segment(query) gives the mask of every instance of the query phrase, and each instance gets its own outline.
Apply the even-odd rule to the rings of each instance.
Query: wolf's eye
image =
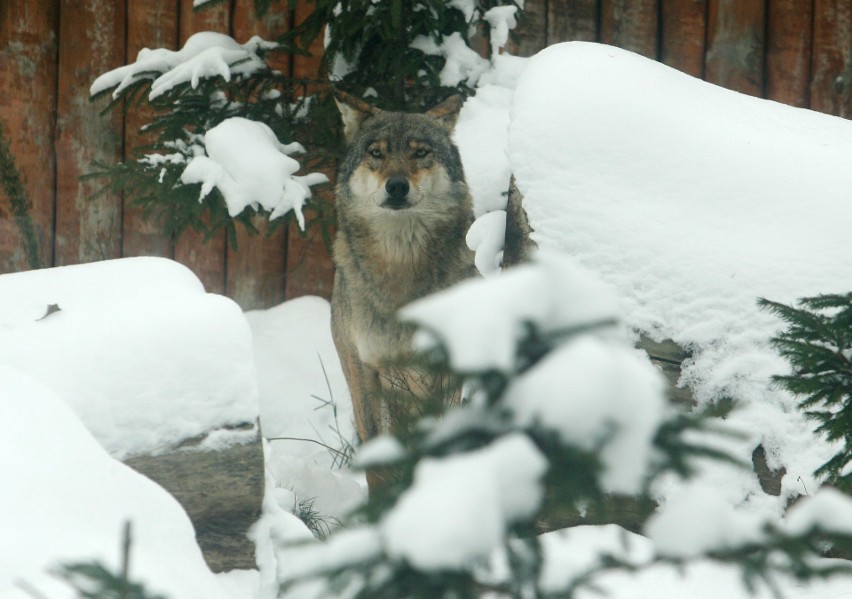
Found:
[[[368,150],[369,155],[374,158],[379,159],[383,158],[383,154],[381,150],[377,148],[373,148],[373,149]]]
[[[415,157],[418,158],[423,158],[430,154],[430,150],[426,148],[417,148],[415,151]]]

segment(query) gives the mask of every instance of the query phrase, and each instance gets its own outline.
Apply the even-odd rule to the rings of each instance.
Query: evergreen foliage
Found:
[[[379,107],[392,110],[419,111],[434,105],[453,94],[471,94],[472,88],[465,80],[454,86],[442,85],[440,74],[447,60],[443,56],[425,54],[411,45],[419,37],[425,37],[440,45],[445,37],[457,35],[470,47],[486,47],[491,28],[483,16],[489,9],[499,6],[515,6],[520,15],[523,2],[511,0],[471,0],[467,3],[441,0],[314,0],[314,10],[303,22],[280,40],[294,51],[307,47],[329,26],[326,51],[324,55],[325,69],[330,72],[336,85],[357,95],[373,89]],[[340,59],[354,68],[336,78],[334,62]],[[467,16],[462,8],[466,3],[472,11]]]
[[[228,82],[222,77],[203,77],[194,82],[180,83],[152,99],[149,95],[153,79],[141,76],[108,104],[104,112],[117,107],[124,101],[125,110],[131,110],[144,104],[152,107],[154,115],[142,130],[157,137],[153,143],[134,149],[136,160],[115,164],[95,163],[95,170],[85,178],[106,178],[107,183],[94,197],[109,191],[122,193],[143,209],[145,218],[153,218],[167,236],[176,237],[188,226],[209,236],[224,228],[232,245],[236,247],[236,229],[220,191],[216,188],[200,202],[201,183],[182,183],[181,175],[190,159],[204,151],[203,135],[230,117],[241,117],[267,124],[279,140],[291,141],[297,135],[321,147],[330,145],[327,129],[316,124],[306,107],[310,100],[295,90],[301,83],[267,67],[248,76],[233,75]],[[251,232],[258,233],[251,219],[258,212],[249,207],[235,218]],[[293,217],[292,211],[281,218],[270,221],[270,234],[279,226],[289,224]],[[264,59],[279,47],[265,48],[261,46],[255,52]],[[323,207],[316,205],[312,222],[322,222]],[[321,152],[313,156],[314,161],[329,157]]]
[[[282,588],[283,597],[299,597],[304,584],[326,583],[322,596],[362,599],[574,597],[579,591],[593,589],[598,575],[608,571],[634,572],[655,564],[688,565],[694,557],[659,554],[643,564],[602,553],[596,563],[556,593],[540,585],[545,556],[538,532],[552,510],[581,510],[605,514],[610,496],[602,484],[601,447],[590,449],[567,441],[544,422],[520,423],[506,399],[513,382],[542,363],[552,352],[582,336],[612,329],[613,323],[599,322],[552,334],[530,323],[517,344],[516,370],[508,373],[491,370],[461,373],[453,371],[444,345],[418,358],[417,365],[434,378],[443,378],[441,389],[448,390],[464,386],[469,401],[446,412],[446,395],[440,393],[416,398],[409,392],[386,398],[391,404],[419,402],[410,421],[403,421],[394,436],[401,450],[367,462],[356,457],[356,464],[386,479],[361,510],[346,519],[324,544],[292,546],[294,555],[301,551],[303,567]],[[528,488],[520,491],[545,498],[533,514],[508,522],[503,541],[495,554],[502,556],[501,565],[495,571],[493,563],[475,563],[440,569],[419,566],[387,549],[381,541],[389,516],[416,484],[418,468],[425,463],[468,456],[518,434],[531,441],[548,463],[540,489]],[[766,524],[760,541],[709,550],[702,557],[740,567],[746,588],[753,592],[761,582],[778,595],[777,575],[783,574],[805,580],[851,572],[848,563],[816,563],[827,542],[842,552],[852,547],[852,535],[812,528],[794,533]],[[658,428],[653,440],[657,458],[638,494],[628,498],[640,505],[655,505],[649,491],[653,481],[670,474],[691,478],[698,458],[740,463],[713,442],[704,443],[699,440],[735,434],[724,429],[721,419],[733,408],[729,406],[690,413],[671,411]],[[430,520],[444,515],[437,511],[422,517]],[[379,545],[359,553],[354,547]],[[340,559],[345,547],[349,547],[347,558]]]
[[[130,581],[122,575],[116,574],[99,562],[85,562],[67,565],[63,565],[57,572],[58,576],[62,578],[71,585],[81,598],[88,599],[165,599],[162,595],[150,593],[143,584]]]
[[[820,423],[816,430],[838,445],[838,452],[815,471],[817,475],[848,493],[852,493],[852,292],[844,294],[830,294],[800,299],[797,308],[764,299],[759,300],[760,305],[776,314],[788,324],[788,328],[773,339],[773,344],[794,368],[791,374],[774,376],[774,381],[801,398],[799,406],[808,417]]]
[[[230,117],[242,117],[267,124],[284,145],[297,139],[308,151],[300,161],[312,170],[331,170],[340,151],[339,116],[327,88],[331,82],[359,95],[370,89],[378,93],[377,103],[386,108],[417,110],[433,105],[453,93],[472,91],[465,81],[451,87],[441,87],[439,74],[447,59],[441,55],[428,55],[410,45],[419,36],[440,42],[444,36],[458,34],[469,45],[474,34],[481,36],[484,49],[489,27],[482,17],[487,9],[502,4],[517,6],[512,0],[469,0],[475,9],[468,20],[459,3],[442,0],[348,0],[316,0],[313,12],[301,23],[275,42],[259,44],[254,51],[267,67],[239,75],[240,62],[230,64],[230,80],[220,74],[204,74],[194,80],[182,82],[151,99],[151,80],[162,72],[140,72],[132,84],[99,91],[96,97],[118,90],[103,112],[123,107],[125,111],[138,110],[143,104],[151,107],[154,117],[142,128],[156,139],[149,145],[128,149],[128,161],[116,164],[97,163],[86,177],[106,180],[96,196],[106,192],[123,193],[126,199],[143,208],[143,217],[153,219],[167,236],[178,237],[188,226],[209,236],[224,229],[232,246],[236,247],[236,223],[257,234],[255,211],[251,206],[232,219],[222,195],[217,187],[200,202],[201,184],[180,181],[188,160],[204,152],[204,134]],[[328,43],[322,70],[326,73],[334,57],[343,57],[356,68],[341,78],[324,73],[318,80],[309,80],[269,68],[268,60],[275,53],[307,54],[312,42],[325,30]],[[328,245],[334,216],[329,200],[316,193],[307,207],[307,228],[318,227]],[[269,11],[288,10],[293,4],[256,0],[253,7],[258,17]],[[270,221],[269,233],[293,220],[293,211]],[[196,8],[202,10],[217,3],[212,0]],[[259,210],[268,219],[269,212]]]
[[[121,568],[117,573],[100,562],[95,561],[87,562],[79,562],[63,564],[54,571],[55,575],[64,580],[84,599],[166,599],[163,595],[151,593],[143,584],[131,581],[129,575],[132,544],[132,523],[128,520],[123,527],[121,549]]]

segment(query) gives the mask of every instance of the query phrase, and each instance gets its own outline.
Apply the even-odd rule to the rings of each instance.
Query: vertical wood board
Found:
[[[658,0],[601,0],[601,39],[603,43],[614,45],[637,53],[652,59],[658,58]]]
[[[809,89],[813,27],[813,0],[768,0],[767,5],[766,95],[770,99],[800,107],[807,107],[809,103]]]
[[[88,262],[119,257],[121,244],[121,198],[114,194],[103,194],[96,200],[90,199],[101,186],[96,182],[81,182],[80,176],[92,171],[94,162],[114,163],[122,158],[122,121],[119,109],[108,115],[100,115],[100,106],[89,101],[88,89],[95,78],[105,72],[123,65],[125,53],[125,5],[108,0],[92,0],[82,3],[71,0],[61,0],[59,18],[59,60],[56,139],[57,193],[55,264],[60,265]]]
[[[524,16],[518,19],[519,24],[516,29],[517,43],[509,43],[509,50],[512,54],[520,56],[531,56],[547,46],[547,0],[533,0],[525,3],[524,10]]]
[[[594,42],[600,40],[600,0],[547,0],[547,45],[568,41],[585,41]]]
[[[0,119],[29,204],[29,213],[36,234],[41,265],[51,266],[53,252],[56,167],[53,148],[56,109],[58,0],[5,0],[0,7],[0,75]],[[16,222],[12,216],[10,202],[0,185],[0,273],[13,272],[30,269]]]
[[[206,240],[204,234],[192,229],[186,229],[176,241],[174,253],[175,259],[187,266],[199,277],[207,292],[220,294],[224,294],[226,289],[226,236],[224,231],[219,231]],[[223,3],[196,12],[192,12],[192,2],[188,0],[181,0],[179,18],[179,36],[181,48],[192,34],[204,31],[212,31],[230,34],[230,15],[229,4]]]
[[[706,46],[708,0],[661,0],[661,62],[695,77],[704,78],[704,62]]]
[[[764,96],[764,67],[766,12],[765,0],[709,0],[708,23],[708,43],[705,74],[706,80],[727,88],[760,97]]]
[[[244,309],[261,309],[276,305],[284,300],[286,268],[287,227],[279,227],[270,236],[265,216],[253,218],[253,224],[260,230],[260,235],[252,235],[241,225],[237,226],[237,250],[227,247],[227,272],[226,293]],[[273,40],[288,30],[289,12],[281,10],[270,10],[260,21],[256,18],[253,0],[236,0],[233,18],[233,37],[242,44],[255,34],[267,40]],[[289,72],[289,58],[280,54],[271,66],[283,72]],[[292,140],[279,140],[285,143]]]
[[[333,281],[334,268],[328,251],[323,241],[318,227],[309,228],[306,237],[302,236],[297,226],[294,222],[290,227],[288,234],[286,280],[285,294],[287,299],[310,294],[330,298]],[[293,56],[293,77],[313,80],[319,78],[323,48],[321,35],[311,46],[311,56]],[[307,2],[299,2],[294,13],[294,21],[297,25],[313,10]],[[314,189],[310,203],[317,203],[331,200],[328,195],[323,196]],[[312,170],[309,165],[303,165],[303,172]],[[334,172],[326,172],[330,179],[334,180]],[[308,93],[318,91],[309,85]]]
[[[127,64],[134,62],[139,51],[144,48],[160,48],[176,50],[178,41],[178,0],[147,0],[143,2],[128,2],[127,37]],[[162,226],[152,218],[145,218],[142,208],[134,205],[130,198],[125,198],[122,235],[122,256],[151,256],[172,257],[174,253],[173,239],[163,233]],[[125,120],[125,160],[134,160],[138,157],[133,149],[153,142],[156,136],[140,131],[141,127],[151,121],[155,113],[147,104],[129,107]]]
[[[813,52],[811,91],[811,108],[824,112],[852,119],[852,0],[815,0]]]

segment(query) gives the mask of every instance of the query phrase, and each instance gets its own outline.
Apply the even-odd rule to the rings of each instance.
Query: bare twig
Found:
[[[334,453],[342,457],[346,457],[346,454],[320,441],[313,439],[308,438],[292,437],[271,437],[266,439],[269,441],[283,440],[298,441],[309,442],[314,443],[321,446]]]

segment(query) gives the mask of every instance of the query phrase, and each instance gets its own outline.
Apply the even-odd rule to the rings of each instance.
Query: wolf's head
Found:
[[[356,211],[364,216],[396,212],[401,219],[406,214],[428,214],[453,213],[460,209],[470,212],[469,199],[459,152],[450,137],[461,107],[461,98],[455,95],[427,113],[415,114],[389,112],[377,109],[360,100],[336,90],[335,97],[343,119],[347,150],[338,175],[338,201],[354,205],[338,207],[343,211]]]

